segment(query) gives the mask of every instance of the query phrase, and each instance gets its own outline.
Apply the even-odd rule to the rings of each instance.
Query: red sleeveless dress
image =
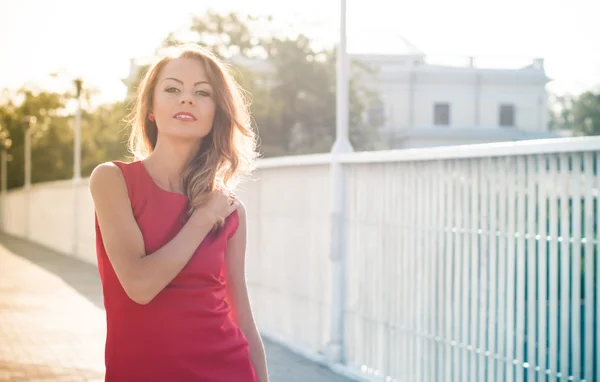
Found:
[[[185,267],[165,289],[146,305],[137,304],[128,297],[121,285],[107,256],[96,218],[96,243],[98,266],[102,284],[107,322],[107,335],[105,347],[106,382],[194,382],[259,382],[250,361],[247,339],[229,316],[230,308],[226,299],[226,287],[223,269],[227,240],[236,232],[239,222],[238,214],[234,212],[226,221],[223,229],[206,237]],[[152,179],[141,161],[127,163],[115,161],[123,173],[127,186],[133,213],[143,235],[146,253],[152,253],[170,241],[183,226],[188,204],[187,196],[162,190]]]

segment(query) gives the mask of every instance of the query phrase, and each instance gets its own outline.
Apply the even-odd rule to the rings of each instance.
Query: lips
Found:
[[[173,114],[173,118],[177,119],[177,120],[189,122],[197,120],[195,116],[191,113],[187,112],[179,112],[174,115]]]

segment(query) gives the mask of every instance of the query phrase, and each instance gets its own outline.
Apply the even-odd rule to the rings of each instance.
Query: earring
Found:
[[[150,114],[148,118],[149,120],[154,122],[155,121],[155,117],[154,114]]]

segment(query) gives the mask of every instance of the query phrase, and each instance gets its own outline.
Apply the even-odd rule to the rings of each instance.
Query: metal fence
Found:
[[[598,250],[600,140],[559,141],[544,144],[506,146],[479,146],[470,151],[413,151],[423,158],[417,159],[410,153],[348,160],[348,239],[346,319],[346,362],[360,372],[389,381],[600,381],[598,317],[600,292]]]

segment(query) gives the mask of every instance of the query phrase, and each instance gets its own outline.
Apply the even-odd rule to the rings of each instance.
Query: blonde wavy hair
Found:
[[[254,170],[254,163],[257,158],[256,145],[256,136],[251,124],[251,120],[246,93],[235,80],[228,67],[214,55],[197,45],[186,44],[175,48],[173,52],[160,59],[147,70],[138,88],[133,110],[129,120],[132,128],[129,140],[129,150],[137,160],[148,156],[155,148],[158,137],[157,124],[148,118],[153,106],[155,87],[161,71],[169,61],[179,58],[188,58],[198,60],[204,67],[213,90],[213,96],[216,106],[212,129],[203,139],[199,150],[182,174],[182,184],[184,192],[190,202],[190,212],[206,203],[209,199],[212,192],[219,189],[233,195],[238,184]]]

